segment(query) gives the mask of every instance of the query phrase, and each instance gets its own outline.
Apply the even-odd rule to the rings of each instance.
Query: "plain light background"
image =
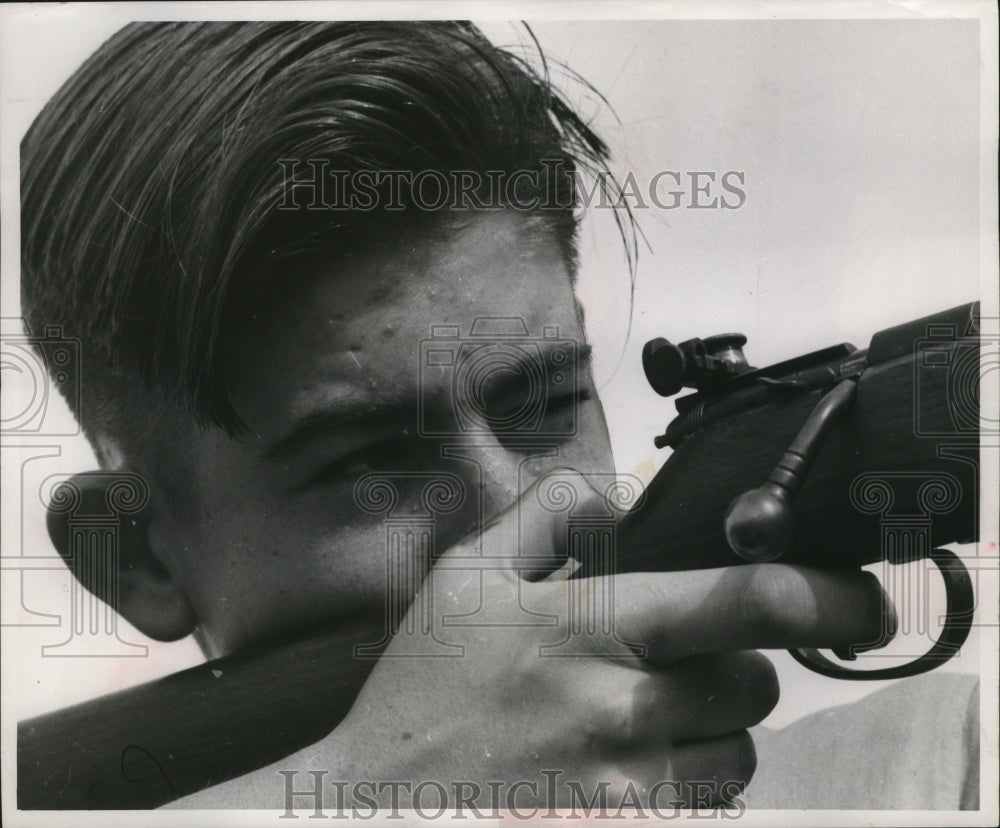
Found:
[[[976,20],[860,20],[592,21],[532,23],[532,28],[550,58],[566,63],[607,97],[616,115],[550,64],[560,83],[614,149],[614,169],[645,186],[662,170],[744,173],[746,202],[740,209],[637,209],[644,238],[633,293],[610,211],[595,211],[583,225],[579,290],[595,352],[595,367],[619,469],[649,479],[665,458],[651,443],[672,415],[672,405],[648,390],[638,361],[643,342],[656,335],[676,341],[735,329],[749,335],[749,359],[759,366],[845,340],[864,348],[873,331],[980,297],[983,272],[992,273],[994,250],[984,262],[980,224],[982,163],[992,163],[981,145],[980,30]],[[17,317],[16,179],[11,166],[21,134],[49,96],[99,43],[131,17],[128,7],[77,8],[27,8],[3,20],[3,317]],[[5,713],[21,718],[163,675],[202,660],[191,640],[169,645],[149,641],[123,623],[121,637],[150,646],[147,659],[41,659],[40,647],[66,638],[63,626],[3,628]],[[5,450],[3,554],[51,554],[36,488],[46,475],[95,467],[82,437],[32,442],[58,447],[59,454],[22,465],[16,450]],[[871,692],[882,684],[844,684],[812,675],[777,653],[783,699],[767,724],[778,726],[815,710]],[[22,588],[25,605],[64,618],[69,606],[69,574],[29,573]],[[493,41],[526,50],[531,42],[517,26],[490,20],[482,25]],[[4,573],[4,623],[36,622],[18,609],[21,584]],[[979,668],[974,641],[948,668],[971,672]],[[16,405],[23,388],[5,376],[5,406]],[[154,7],[138,17],[170,17]]]

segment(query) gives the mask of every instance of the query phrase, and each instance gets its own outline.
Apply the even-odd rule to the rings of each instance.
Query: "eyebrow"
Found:
[[[335,402],[305,415],[292,426],[288,433],[264,451],[264,457],[278,459],[291,457],[305,453],[318,442],[343,429],[360,426],[374,427],[396,425],[415,420],[419,403],[417,399],[394,400],[388,401],[369,398],[347,402]],[[547,347],[543,342],[541,354],[544,372],[549,373],[564,367],[553,358],[561,348],[555,345]],[[577,344],[575,361],[578,380],[580,370],[590,367],[592,348],[589,344]],[[493,393],[504,394],[508,385],[515,386],[522,381],[502,373],[498,378]],[[526,364],[531,358],[526,353],[520,361]]]
[[[373,399],[343,404],[336,403],[305,415],[293,426],[287,434],[264,451],[264,457],[271,459],[287,458],[305,453],[318,442],[345,428],[361,426],[379,427],[402,423],[415,416],[417,405],[415,400],[396,401],[386,404]]]

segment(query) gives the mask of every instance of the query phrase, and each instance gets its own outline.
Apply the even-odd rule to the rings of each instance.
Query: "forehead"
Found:
[[[479,214],[446,234],[386,247],[327,268],[319,261],[289,280],[289,290],[267,309],[262,309],[236,333],[231,375],[233,402],[250,429],[267,440],[289,419],[303,416],[329,403],[400,402],[412,396],[425,378],[420,370],[420,344],[439,326],[457,327],[460,335],[468,335],[477,319],[502,319],[538,338],[557,330],[560,338],[582,338],[568,269],[555,235],[528,228],[524,217],[508,210]]]

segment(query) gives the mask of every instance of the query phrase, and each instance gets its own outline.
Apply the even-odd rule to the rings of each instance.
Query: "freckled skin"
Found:
[[[389,251],[352,259],[349,269],[330,273],[318,264],[295,280],[296,290],[249,324],[233,347],[232,398],[252,434],[233,440],[219,429],[191,430],[195,502],[190,510],[165,514],[166,532],[175,539],[170,561],[199,620],[199,637],[209,657],[229,653],[276,634],[358,613],[381,617],[387,600],[384,516],[365,513],[354,501],[354,485],[365,469],[335,473],[318,485],[304,485],[319,471],[379,433],[350,431],[328,436],[304,457],[266,458],[263,454],[305,414],[330,403],[374,398],[371,415],[394,403],[410,406],[411,421],[396,423],[393,431],[415,434],[417,402],[422,394],[430,411],[448,418],[453,402],[445,373],[420,369],[420,341],[428,338],[432,325],[458,324],[466,335],[476,317],[522,317],[532,335],[540,335],[544,326],[558,325],[561,338],[585,343],[567,271],[555,241],[527,240],[518,215],[488,212],[448,237],[399,254]],[[554,456],[535,459],[522,469],[531,452],[522,447],[502,446],[493,435],[449,439],[460,457],[441,457],[441,440],[413,439],[404,452],[381,460],[378,470],[451,472],[463,480],[470,495],[460,510],[439,520],[436,529],[439,552],[510,504],[531,481],[550,467],[568,466],[592,472],[613,470],[607,431],[599,404],[594,396],[576,409],[577,434],[559,445]],[[411,513],[418,507],[417,492],[403,491],[414,503],[404,504]]]

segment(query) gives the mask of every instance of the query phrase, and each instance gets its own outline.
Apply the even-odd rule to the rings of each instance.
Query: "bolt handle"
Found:
[[[754,562],[766,562],[780,557],[787,551],[793,536],[793,512],[794,502],[830,430],[838,418],[852,404],[857,388],[856,379],[845,379],[832,388],[817,404],[779,462],[763,484],[736,497],[728,507],[724,520],[725,534],[731,549],[742,558]]]

